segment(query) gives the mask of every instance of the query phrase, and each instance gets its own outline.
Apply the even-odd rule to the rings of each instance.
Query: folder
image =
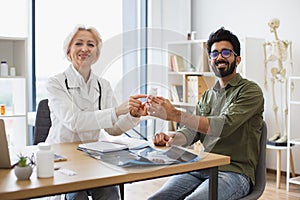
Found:
[[[126,145],[109,142],[103,141],[96,141],[98,142],[83,143],[78,145],[78,149],[83,151],[88,150],[95,151],[103,153],[116,151],[128,149],[128,147]]]

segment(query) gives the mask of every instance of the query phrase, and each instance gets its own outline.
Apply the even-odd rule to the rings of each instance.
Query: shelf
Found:
[[[290,139],[289,143],[293,144],[300,145],[300,138],[295,138],[297,139]]]
[[[289,179],[289,183],[298,184],[300,184],[300,176],[296,176],[298,177],[294,177]]]
[[[171,72],[171,71],[167,73],[170,75],[175,75],[173,76],[179,75],[177,76],[188,75],[200,75],[207,76],[211,76],[215,77],[214,73],[212,72]]]
[[[0,76],[0,81],[6,81],[15,80],[22,79],[26,79],[26,77],[24,76]]]
[[[24,114],[6,114],[4,115],[0,115],[1,120],[2,119],[9,118],[15,118],[26,117],[26,115]]]
[[[169,71],[193,73],[193,71],[196,71],[196,73],[209,72],[210,70],[208,63],[208,58],[206,50],[206,40],[186,40],[184,41],[179,41],[171,42],[167,44],[168,52],[168,66],[171,66],[170,67]]]
[[[4,115],[0,115],[0,118],[5,120],[5,124],[6,132],[8,136],[10,146],[15,146],[19,147],[26,146],[28,143],[27,113],[28,107],[27,101],[28,97],[27,88],[27,77],[28,53],[27,38],[23,37],[6,37],[0,36],[0,61],[7,61],[9,75],[10,73],[10,68],[14,67],[16,72],[16,76],[0,76],[0,104],[5,104],[6,111]]]
[[[279,146],[271,145],[267,144],[266,148],[268,149],[281,150],[285,150],[289,147],[285,146]]]
[[[205,43],[208,41],[204,40],[187,40],[185,41],[181,41],[169,42],[168,45],[181,45],[194,44],[198,44]]]
[[[292,130],[295,129],[294,123],[292,122],[292,118],[293,114],[298,113],[297,110],[296,106],[294,106],[292,109],[292,105],[299,105],[300,105],[300,100],[293,100],[293,98],[298,97],[299,91],[294,90],[299,88],[294,86],[297,81],[298,83],[298,87],[300,82],[300,77],[298,76],[292,76],[288,78],[288,112],[288,121],[287,132],[288,148],[292,145],[300,145],[300,137],[294,134],[299,133],[299,130]],[[292,177],[290,177],[290,167],[288,162],[287,168],[286,175],[287,173],[286,180],[286,189],[288,193],[289,191],[289,184],[291,183],[300,185],[300,176]],[[288,150],[287,152],[287,159],[289,155],[290,157],[290,153]],[[292,115],[292,111],[294,112]]]
[[[3,60],[7,61],[9,67],[15,67],[17,76],[22,76],[26,77],[27,73],[27,45],[27,39],[25,38],[6,38],[8,37],[2,38],[0,36],[0,58],[1,62]],[[6,77],[4,78],[8,78],[10,77]]]

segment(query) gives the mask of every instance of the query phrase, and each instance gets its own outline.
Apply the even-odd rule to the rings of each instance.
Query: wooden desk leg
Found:
[[[209,199],[212,200],[217,200],[218,198],[218,167],[213,167],[208,170],[209,176]]]
[[[295,174],[294,162],[293,161],[292,149],[290,149],[290,165],[292,174],[292,178],[293,177],[297,176]]]
[[[276,184],[276,185],[279,190],[280,186],[281,172],[281,150],[277,150],[277,170],[276,175],[277,173]]]

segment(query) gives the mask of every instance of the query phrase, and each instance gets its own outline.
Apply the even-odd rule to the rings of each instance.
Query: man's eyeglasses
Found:
[[[219,55],[220,54],[221,54],[223,58],[229,58],[231,55],[232,52],[236,57],[237,55],[233,50],[227,49],[222,49],[222,50],[221,52],[215,51],[211,52],[209,55],[211,59],[216,59]]]

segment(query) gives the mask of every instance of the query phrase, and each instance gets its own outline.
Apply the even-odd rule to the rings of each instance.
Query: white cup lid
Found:
[[[43,142],[39,142],[41,143],[38,143],[38,146],[40,150],[50,150],[51,149],[51,145],[47,143]]]

